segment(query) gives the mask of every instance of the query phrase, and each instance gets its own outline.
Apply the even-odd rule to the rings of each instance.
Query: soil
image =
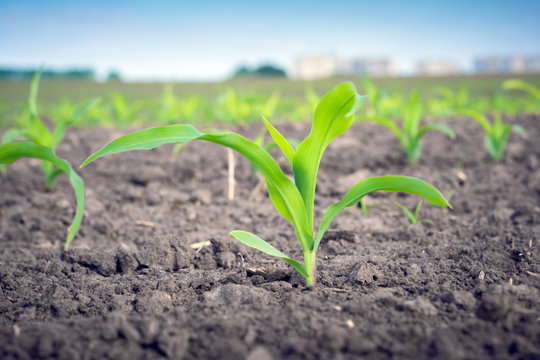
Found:
[[[376,193],[366,198],[369,211],[365,216],[359,207],[346,208],[334,221],[318,252],[318,280],[314,289],[305,288],[302,278],[287,264],[239,244],[227,234],[236,228],[256,233],[287,254],[301,260],[301,253],[291,225],[277,213],[264,192],[251,193],[258,181],[249,163],[236,156],[236,199],[227,200],[227,151],[215,144],[198,142],[187,145],[174,161],[170,161],[171,147],[112,155],[79,170],[86,183],[87,204],[82,226],[68,251],[63,250],[66,231],[74,213],[74,195],[64,175],[53,190],[46,189],[39,162],[28,158],[9,166],[0,191],[0,353],[2,359],[265,359],[540,359],[540,115],[526,115],[506,120],[523,125],[528,137],[511,136],[504,160],[494,164],[483,147],[483,135],[477,124],[465,119],[445,120],[458,133],[454,142],[435,132],[425,137],[423,156],[417,166],[408,165],[398,142],[386,129],[369,124],[356,124],[330,146],[322,160],[316,198],[316,215],[319,220],[325,208],[342,197],[351,185],[367,176],[397,174],[421,177],[451,196],[452,210],[446,211],[424,203],[419,216],[435,222],[410,225],[407,217],[390,200],[396,200],[413,209],[419,198],[413,195]],[[58,154],[75,164],[123,132],[108,130],[71,130],[57,150]],[[309,125],[284,124],[277,127],[291,138],[301,139],[309,132]],[[260,127],[252,124],[235,130],[253,139]],[[276,158],[290,176],[285,158],[275,150]]]

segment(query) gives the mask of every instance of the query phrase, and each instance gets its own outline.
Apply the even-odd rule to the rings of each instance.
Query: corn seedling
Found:
[[[28,102],[29,112],[29,116],[24,116],[21,121],[21,125],[17,128],[8,129],[2,138],[1,144],[6,144],[20,137],[24,138],[38,145],[50,148],[54,151],[59,142],[63,139],[68,127],[74,123],[81,114],[99,104],[100,99],[92,99],[76,107],[73,111],[70,117],[63,118],[58,120],[55,127],[52,131],[45,125],[38,114],[37,105],[37,97],[41,73],[40,69],[34,76],[32,81],[30,94]],[[54,162],[44,160],[42,163],[42,169],[46,177],[47,187],[53,188],[57,177],[64,171],[58,168]],[[5,167],[1,171],[5,174]]]
[[[273,115],[279,102],[281,96],[279,92],[275,92],[268,97],[261,95],[248,95],[241,96],[232,88],[227,88],[224,93],[219,96],[216,103],[215,112],[218,119],[224,122],[231,123],[246,123],[252,121],[262,114],[269,117]]]
[[[112,122],[118,127],[124,127],[126,128],[135,126],[142,123],[142,120],[138,116],[141,111],[147,106],[148,102],[143,100],[133,101],[135,102],[130,103],[126,97],[122,94],[118,93],[113,93],[112,96],[112,103],[111,101],[113,118]]]
[[[364,196],[358,203],[361,210],[362,215],[367,216],[369,211],[373,208],[377,206],[379,204],[373,204],[369,205],[366,201],[366,199]]]
[[[234,231],[230,234],[236,239],[246,245],[272,256],[283,259],[296,269],[305,279],[307,286],[314,286],[316,278],[316,266],[315,255],[324,234],[336,215],[345,208],[355,205],[366,195],[375,191],[395,192],[400,191],[421,195],[433,204],[440,206],[449,206],[448,202],[438,190],[425,182],[416,178],[400,176],[389,176],[368,178],[358,183],[350,189],[342,200],[330,206],[324,215],[315,234],[314,229],[314,203],[316,180],[320,162],[324,151],[333,140],[348,130],[356,112],[362,105],[364,98],[357,94],[353,84],[347,82],[337,86],[320,101],[314,115],[311,133],[302,142],[296,151],[269,122],[265,123],[274,139],[285,155],[292,167],[294,175],[294,182],[285,175],[278,164],[266,150],[236,133],[225,131],[202,132],[189,125],[174,125],[137,131],[114,140],[90,156],[81,166],[86,165],[105,155],[131,150],[152,149],[167,143],[183,143],[195,140],[203,140],[223,145],[238,152],[259,168],[266,181],[269,197],[280,214],[294,225],[296,236],[302,247],[304,258],[303,264],[280,251],[264,240],[254,234],[244,231]]]
[[[459,114],[469,117],[476,121],[484,130],[485,134],[484,139],[484,143],[489,153],[496,162],[501,159],[504,153],[510,133],[513,131],[521,136],[525,136],[525,130],[519,125],[504,124],[499,113],[495,114],[493,123],[490,122],[488,118],[481,113],[475,110],[460,110]]]
[[[423,202],[422,199],[420,199],[415,209],[414,213],[407,208],[407,207],[400,203],[396,201],[393,201],[395,205],[399,207],[408,217],[410,221],[413,225],[417,223],[418,222],[428,223],[432,225],[434,225],[433,221],[429,219],[418,219],[419,213]]]
[[[502,85],[503,89],[508,90],[517,90],[526,92],[532,96],[539,105],[540,103],[540,89],[532,84],[522,80],[518,79],[511,79],[504,81]]]
[[[391,118],[391,119],[399,115],[399,111],[403,106],[403,97],[399,94],[390,94],[378,89],[369,77],[363,77],[363,86],[366,92],[369,102],[369,106],[366,112],[367,116],[377,116]]]
[[[455,92],[451,89],[443,86],[435,87],[435,92],[439,97],[429,99],[428,102],[429,114],[430,114],[436,117],[441,117],[453,115],[456,110],[470,107],[469,93],[468,89],[463,87]]]
[[[31,142],[21,141],[19,142],[13,142],[6,144],[0,145],[0,164],[7,165],[12,163],[21,158],[35,158],[53,164],[57,170],[68,175],[71,184],[74,190],[77,204],[75,215],[68,232],[65,246],[66,250],[77,233],[83,216],[85,198],[83,181],[73,169],[67,161],[57,157],[51,148],[43,146]]]
[[[400,128],[397,123],[390,118],[377,115],[370,116],[368,115],[359,117],[360,121],[374,122],[387,128],[398,138],[406,153],[410,163],[417,163],[421,155],[422,149],[422,139],[425,134],[432,131],[439,131],[445,134],[452,140],[455,136],[451,128],[442,124],[431,123],[421,126],[420,125],[422,114],[422,105],[419,100],[417,94],[413,93],[409,102],[403,109],[403,120]]]

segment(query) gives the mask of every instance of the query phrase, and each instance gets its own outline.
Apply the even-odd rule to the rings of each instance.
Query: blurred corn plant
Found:
[[[524,129],[519,125],[515,124],[504,124],[500,113],[495,113],[493,121],[490,121],[489,118],[479,111],[470,109],[468,109],[459,111],[459,114],[471,118],[481,126],[485,132],[484,141],[485,146],[494,161],[498,161],[503,157],[509,137],[512,131],[523,137],[525,133]]]
[[[257,120],[261,115],[269,117],[273,116],[279,103],[281,95],[278,91],[274,92],[268,97],[261,95],[248,94],[240,96],[234,89],[229,87],[221,94],[218,97],[214,107],[214,120],[220,122],[238,124],[245,124]]]
[[[368,99],[368,105],[366,109],[366,116],[380,116],[392,119],[400,116],[400,109],[402,109],[404,102],[403,98],[401,94],[392,94],[378,89],[369,77],[363,77],[363,86],[366,92]]]
[[[168,84],[164,86],[164,90],[158,103],[155,107],[153,116],[156,122],[160,124],[171,124],[180,121],[190,123],[211,123],[213,120],[212,107],[209,102],[199,97],[193,96],[185,98],[177,98],[174,93],[172,84]]]
[[[505,90],[512,90],[524,92],[530,95],[530,97],[524,99],[528,100],[522,105],[523,107],[519,110],[523,109],[527,112],[536,112],[540,110],[540,88],[528,82],[524,81],[520,79],[509,79],[503,82],[502,87]]]
[[[412,93],[409,102],[400,108],[400,112],[402,115],[401,123],[397,120],[376,113],[372,115],[358,115],[358,121],[368,122],[372,122],[383,126],[390,130],[398,139],[402,145],[406,153],[410,163],[417,163],[421,156],[422,150],[422,139],[425,134],[432,131],[438,131],[446,134],[449,138],[453,139],[455,135],[451,128],[444,124],[430,123],[421,126],[423,111],[423,107],[418,97],[417,93]]]
[[[63,113],[54,122],[54,129],[51,131],[42,120],[38,113],[37,98],[41,73],[40,69],[34,76],[32,81],[28,103],[28,109],[18,118],[16,126],[7,130],[1,138],[1,144],[7,144],[19,138],[23,138],[43,147],[49,148],[54,152],[57,146],[63,139],[68,127],[74,125],[78,118],[86,111],[95,107],[100,103],[101,99],[97,98],[89,100],[71,108],[66,111],[67,105],[62,108]],[[56,178],[64,171],[56,166],[55,162],[45,159],[42,162],[42,169],[46,177],[47,186],[51,188],[55,186]],[[4,175],[6,171],[5,165],[0,165],[0,170]]]
[[[435,97],[430,97],[427,101],[427,112],[430,116],[437,117],[445,117],[453,115],[456,110],[470,107],[470,101],[469,90],[464,87],[459,88],[459,90],[455,91],[447,87],[439,86],[434,89]]]

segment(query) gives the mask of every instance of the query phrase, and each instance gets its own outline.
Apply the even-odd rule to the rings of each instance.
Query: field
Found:
[[[162,112],[139,112],[146,120],[123,122],[111,115],[110,123],[85,123],[89,117],[68,128],[55,153],[68,161],[84,180],[86,200],[83,222],[70,247],[65,251],[66,230],[72,222],[76,204],[68,177],[60,174],[55,187],[48,186],[39,159],[23,159],[7,166],[0,193],[0,358],[127,359],[143,358],[268,359],[540,359],[540,151],[540,107],[531,96],[516,91],[501,100],[481,100],[499,94],[506,76],[438,79],[374,79],[381,99],[391,99],[385,92],[400,94],[399,106],[368,98],[348,131],[332,142],[321,160],[315,193],[315,222],[319,224],[326,208],[344,197],[350,187],[370,176],[403,175],[421,178],[436,187],[450,201],[452,209],[423,204],[415,225],[393,201],[413,210],[421,197],[401,192],[374,192],[356,205],[347,208],[332,222],[319,247],[315,287],[307,286],[304,278],[285,262],[245,246],[228,234],[237,228],[255,233],[294,259],[303,257],[292,225],[275,210],[251,163],[237,154],[234,158],[235,196],[229,198],[231,159],[225,148],[206,142],[192,142],[173,154],[174,145],[107,156],[80,169],[81,162],[110,141],[153,122],[163,125],[173,122],[149,118]],[[174,84],[176,98],[194,96],[211,102],[231,86],[239,97],[252,92],[266,99],[279,90],[280,104],[295,99],[291,106],[275,106],[275,125],[293,145],[311,133],[310,107],[295,120],[290,109],[303,105],[307,87],[321,97],[344,78],[309,83],[276,81],[249,81],[220,84]],[[38,103],[45,125],[56,125],[54,105],[64,100],[75,103],[100,96],[105,107],[112,93],[120,93],[130,101],[163,101],[163,84],[48,83],[41,85]],[[438,126],[425,134],[419,158],[410,157],[394,133],[374,120],[379,117],[400,124],[400,120],[423,104],[422,124]],[[15,115],[25,110],[29,84],[0,84],[5,129],[18,123]],[[466,111],[480,112],[496,128],[497,120],[494,109],[511,132],[499,160],[485,145],[485,131]],[[260,120],[230,121],[231,112],[215,112],[222,121],[190,121],[236,132],[255,140],[264,126]],[[462,87],[468,89],[467,104],[449,103],[433,89],[443,85],[457,94]],[[294,177],[292,167],[278,147],[270,151],[288,178]],[[361,79],[354,79],[360,94],[369,91]],[[525,81],[539,85],[540,75],[524,77]],[[263,144],[272,141],[267,132]]]

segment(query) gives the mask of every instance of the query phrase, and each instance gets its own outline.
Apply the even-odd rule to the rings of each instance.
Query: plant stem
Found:
[[[315,252],[310,250],[311,251],[305,251],[304,254],[304,265],[306,270],[308,274],[308,278],[306,278],[306,286],[311,287],[315,285],[316,281],[316,271]]]

